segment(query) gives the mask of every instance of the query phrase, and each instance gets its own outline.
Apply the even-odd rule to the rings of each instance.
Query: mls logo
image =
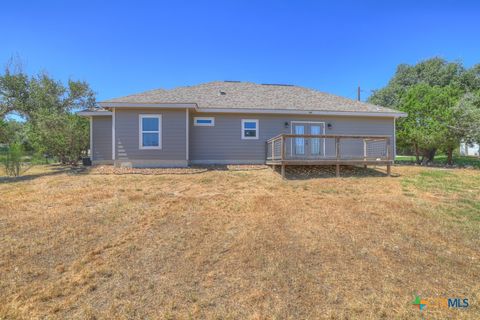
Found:
[[[427,305],[425,300],[422,300],[418,294],[415,298],[415,299],[412,303],[413,305],[418,306],[419,310],[423,310],[426,306]]]
[[[467,298],[430,298],[422,299],[420,296],[416,295],[414,301],[413,299],[412,304],[420,310],[424,310],[428,306],[433,309],[439,308],[448,309],[460,309],[469,307],[469,302]]]
[[[468,299],[453,298],[449,298],[451,299],[448,299],[448,308],[468,308],[469,306],[469,304]]]

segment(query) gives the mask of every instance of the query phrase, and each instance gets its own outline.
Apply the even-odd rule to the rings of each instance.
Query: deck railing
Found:
[[[267,162],[283,162],[288,161],[328,163],[348,162],[353,163],[389,162],[393,161],[393,154],[391,140],[391,136],[379,135],[310,135],[288,134],[282,134],[268,140],[266,144],[266,158]]]

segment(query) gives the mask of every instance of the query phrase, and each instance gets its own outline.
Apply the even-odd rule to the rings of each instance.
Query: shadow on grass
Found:
[[[47,165],[48,170],[42,172],[36,173],[29,173],[33,167],[28,169],[20,176],[14,177],[8,176],[4,176],[0,177],[0,183],[12,183],[17,182],[28,181],[36,179],[41,177],[58,175],[64,173],[79,174],[87,172],[87,168],[79,166],[80,167],[71,167],[60,165]]]
[[[336,166],[291,166],[286,166],[285,178],[288,180],[303,180],[323,178],[336,178]],[[386,171],[386,167],[370,167],[366,168],[358,166],[342,166],[340,168],[340,177],[345,178],[364,178],[383,177],[387,177]],[[394,173],[394,166],[390,177],[399,177],[400,175]],[[276,166],[275,171],[279,174],[281,174],[281,170],[280,166]]]

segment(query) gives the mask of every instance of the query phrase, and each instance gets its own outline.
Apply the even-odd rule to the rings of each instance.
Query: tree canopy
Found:
[[[66,112],[81,107],[93,107],[95,104],[95,95],[88,85],[85,81],[79,81],[69,80],[66,86],[59,81],[55,80],[45,73],[41,73],[33,76],[29,76],[22,71],[13,72],[10,67],[6,67],[4,74],[0,78],[0,119],[9,113],[15,112],[27,118],[33,118],[35,111],[48,109],[53,112]]]
[[[15,142],[32,147],[38,152],[47,153],[58,158],[61,162],[74,164],[88,148],[89,136],[88,138],[89,125],[87,120],[76,115],[72,112],[80,108],[91,108],[95,106],[95,94],[86,81],[68,80],[66,84],[54,79],[44,72],[34,75],[28,75],[17,65],[9,64],[0,76],[0,143],[11,144]],[[11,120],[6,120],[6,116],[13,113],[25,118],[25,123],[21,123]]]
[[[432,161],[437,149],[446,152],[451,163],[453,151],[459,146],[461,141],[480,141],[480,106],[479,102],[480,90],[480,64],[476,65],[469,69],[465,68],[460,62],[449,62],[440,58],[433,58],[414,65],[400,64],[395,74],[385,87],[374,92],[368,102],[407,112],[408,116],[397,121],[398,145],[411,150],[416,154],[418,163]]]

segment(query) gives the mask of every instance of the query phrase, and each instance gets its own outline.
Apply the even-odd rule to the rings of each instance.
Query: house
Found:
[[[389,154],[388,162],[395,156],[395,119],[406,114],[386,108],[337,96],[298,86],[275,84],[259,84],[235,81],[207,83],[168,90],[159,89],[99,102],[101,109],[80,111],[80,115],[91,117],[91,157],[94,164],[112,163],[118,166],[149,167],[183,167],[192,164],[263,164],[283,160],[308,161],[312,160],[377,161]],[[285,158],[278,158],[281,153]]]
[[[480,156],[480,145],[476,143],[461,143],[460,146],[460,154],[463,156]]]

